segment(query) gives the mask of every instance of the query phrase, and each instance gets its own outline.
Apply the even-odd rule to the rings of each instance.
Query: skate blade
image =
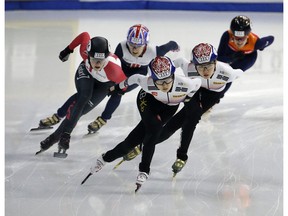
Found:
[[[65,152],[67,151],[63,149],[59,149],[58,152],[54,152],[54,155],[52,156],[59,158],[65,158],[69,155]]]
[[[96,134],[96,132],[90,131],[86,134],[82,136],[84,137],[82,138],[89,137],[90,137]]]
[[[48,127],[42,126],[38,126],[40,127],[32,128],[31,127],[30,132],[35,131],[40,131],[52,129],[54,128],[51,126],[46,126]]]
[[[93,173],[89,173],[81,183],[82,186],[86,181],[92,174]]]
[[[37,155],[45,151],[46,150],[40,150],[36,152],[35,155]]]
[[[172,180],[173,179],[176,177],[177,173],[173,172]]]
[[[136,182],[136,186],[135,193],[137,193],[138,192],[142,185],[137,183]]]
[[[69,155],[66,153],[62,153],[54,152],[54,155],[52,156],[59,158],[65,158]]]
[[[124,161],[123,158],[121,161],[114,166],[113,170],[117,169]]]

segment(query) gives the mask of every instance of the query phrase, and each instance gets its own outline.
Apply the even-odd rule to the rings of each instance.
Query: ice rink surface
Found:
[[[5,211],[7,216],[145,216],[283,216],[283,14],[274,13],[206,12],[172,11],[16,11],[5,13],[5,180]],[[89,178],[83,186],[79,185],[97,157],[123,140],[140,119],[136,106],[135,99],[138,89],[125,95],[121,104],[108,124],[92,137],[85,137],[87,125],[103,111],[107,99],[89,113],[81,118],[73,133],[67,159],[53,158],[53,152],[57,150],[57,145],[37,157],[33,154],[40,149],[39,143],[53,131],[34,133],[29,132],[30,128],[38,125],[39,120],[52,114],[75,91],[73,79],[76,68],[80,61],[78,49],[71,55],[68,62],[63,63],[58,59],[58,55],[76,35],[87,30],[91,36],[104,35],[110,42],[113,51],[119,42],[125,39],[128,28],[133,24],[144,23],[151,31],[151,44],[160,45],[174,39],[181,45],[181,52],[168,54],[172,59],[181,56],[189,58],[191,49],[200,42],[209,42],[217,48],[222,34],[229,26],[231,19],[238,14],[245,14],[251,18],[253,32],[262,37],[274,34],[275,40],[273,44],[262,52],[258,52],[258,59],[255,65],[233,84],[223,100],[213,108],[212,112],[204,116],[197,128],[189,150],[189,160],[184,168],[173,181],[171,166],[175,160],[176,152],[179,142],[180,132],[175,133],[170,139],[157,146],[152,164],[150,177],[138,193],[134,194],[135,184],[140,156],[129,162],[124,162],[117,170],[112,169],[119,160],[106,165],[103,170]]]

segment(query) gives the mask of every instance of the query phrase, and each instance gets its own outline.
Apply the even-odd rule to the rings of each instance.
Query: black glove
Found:
[[[69,46],[68,46],[63,50],[61,51],[59,55],[59,59],[63,62],[67,61],[69,57],[70,53],[73,53],[73,50],[70,50]]]
[[[178,46],[177,42],[173,41],[169,41],[168,43],[170,48],[170,51],[174,52],[178,52],[180,49],[179,44]]]
[[[125,94],[125,92],[122,88],[121,90],[118,83],[117,85],[114,86],[114,90],[112,90],[110,89],[108,93],[108,97],[109,96],[113,94],[116,94],[121,95],[121,96]]]

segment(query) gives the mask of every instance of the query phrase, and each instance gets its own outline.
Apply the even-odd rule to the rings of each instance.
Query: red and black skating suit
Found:
[[[116,55],[112,53],[108,56],[105,63],[103,67],[100,71],[95,71],[91,66],[88,60],[86,49],[88,43],[90,39],[90,35],[86,32],[83,32],[74,39],[69,45],[69,49],[73,51],[76,47],[80,45],[80,54],[83,59],[78,68],[75,75],[75,85],[78,92],[72,96],[73,100],[70,101],[70,105],[67,112],[66,116],[64,120],[54,133],[55,136],[58,137],[65,133],[70,134],[73,130],[77,123],[80,117],[90,111],[95,107],[106,97],[109,92],[109,88],[114,85],[117,84],[126,79],[124,72],[122,71],[120,59]]]

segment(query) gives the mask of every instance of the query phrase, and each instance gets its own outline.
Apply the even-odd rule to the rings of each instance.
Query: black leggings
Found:
[[[84,70],[85,64],[81,63],[76,73],[75,78],[75,82],[77,93],[68,99],[68,101],[70,100],[69,108],[68,109],[65,118],[55,132],[56,135],[60,135],[65,132],[70,134],[73,130],[81,116],[89,112],[95,107],[108,95],[109,89],[113,84],[113,82],[100,82],[92,77],[87,70]]]
[[[162,142],[167,139],[172,135],[180,128],[182,128],[180,146],[177,151],[177,158],[186,161],[188,157],[187,153],[196,127],[200,120],[203,113],[204,113],[216,104],[220,102],[220,99],[224,96],[225,90],[218,92],[211,91],[201,87],[192,98],[178,113],[171,118],[163,128],[161,132],[157,141],[157,144]]]
[[[151,94],[147,93],[141,89],[138,94],[137,99],[137,105],[139,112],[141,116],[141,120],[138,124],[129,134],[126,139],[117,145],[113,150],[107,151],[103,158],[106,162],[111,162],[118,158],[122,157],[130,151],[136,146],[143,143],[142,161],[139,165],[139,171],[150,173],[150,166],[155,149],[155,144],[158,139],[163,126],[170,118],[174,115],[178,108],[178,106],[170,106],[162,103],[154,98]]]

